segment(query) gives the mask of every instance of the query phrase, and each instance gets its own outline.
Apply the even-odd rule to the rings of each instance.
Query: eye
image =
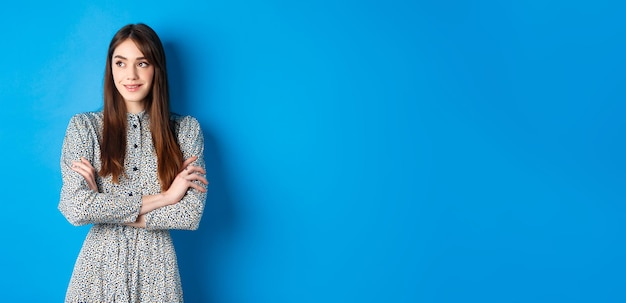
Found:
[[[150,64],[147,62],[141,62],[137,65],[140,67],[144,68],[149,66]]]
[[[116,66],[120,67],[124,67],[125,65],[125,63],[121,61],[118,61],[114,63]]]

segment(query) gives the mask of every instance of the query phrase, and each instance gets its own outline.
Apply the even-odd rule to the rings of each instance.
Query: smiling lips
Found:
[[[138,84],[134,85],[124,85],[124,86],[127,90],[127,91],[131,92],[135,92],[138,91],[141,85],[142,84]]]

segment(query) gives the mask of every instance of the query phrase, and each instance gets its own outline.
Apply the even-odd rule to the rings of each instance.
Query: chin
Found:
[[[126,100],[128,102],[143,102],[146,98],[148,96],[140,96],[142,97],[134,96],[123,96],[124,100]]]

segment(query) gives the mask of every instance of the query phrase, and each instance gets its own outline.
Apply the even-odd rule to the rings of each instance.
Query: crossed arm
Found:
[[[92,164],[96,155],[92,152],[98,148],[99,117],[97,113],[76,114],[69,122],[61,154],[61,172],[63,181],[58,208],[71,224],[77,225],[107,223],[112,224],[123,224],[150,229],[180,229],[193,230],[198,228],[205,204],[207,180],[204,176],[204,150],[203,135],[197,120],[189,116],[179,119],[178,138],[184,158],[182,169],[167,190],[151,195],[141,196],[128,194],[122,189],[100,192],[96,182],[97,173]]]
[[[203,193],[207,192],[205,187],[208,183],[207,179],[202,175],[207,174],[202,167],[191,165],[194,161],[198,160],[198,156],[194,156],[184,161],[182,167],[184,169],[179,172],[170,186],[167,190],[159,194],[142,196],[141,201],[141,206],[139,210],[139,215],[136,221],[131,223],[125,223],[126,225],[143,228],[146,228],[145,215],[150,212],[169,205],[173,205],[181,201],[188,189],[193,188]],[[82,156],[79,161],[72,161],[71,169],[81,175],[85,180],[92,191],[99,192],[95,180],[96,171],[89,161]],[[193,181],[199,181],[203,186]]]

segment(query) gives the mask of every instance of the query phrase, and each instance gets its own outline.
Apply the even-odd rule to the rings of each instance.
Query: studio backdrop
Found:
[[[186,302],[289,303],[358,302],[626,302],[626,176],[626,110],[624,89],[626,65],[626,7],[623,1],[401,1],[282,1],[278,0],[192,1],[114,1],[96,4],[85,1],[13,1],[0,9],[0,101],[2,106],[0,180],[1,209],[0,292],[1,302],[62,302],[76,258],[89,227],[72,227],[57,210],[61,181],[59,159],[66,126],[74,113],[101,110],[103,77],[108,43],[117,29],[129,23],[145,22],[157,31],[166,48],[173,112],[196,116],[204,130],[209,188],[205,212],[198,231],[173,231]]]

